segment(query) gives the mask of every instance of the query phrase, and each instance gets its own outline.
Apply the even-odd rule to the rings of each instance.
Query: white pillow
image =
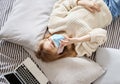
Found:
[[[94,84],[120,84],[120,73],[119,75],[120,71],[120,50],[111,48],[99,48],[96,53],[96,60],[101,66],[107,70],[107,71],[100,79],[96,80]]]
[[[37,45],[39,41],[40,40],[42,39],[44,34],[46,30],[49,17],[50,14],[52,10],[52,8],[54,4],[57,0],[16,0],[13,6],[11,13],[9,15],[8,19],[2,28],[0,32],[0,38],[5,40],[19,44],[29,48],[33,50],[35,50],[35,48]]]
[[[98,64],[89,59],[83,58],[77,58],[79,57],[73,58],[69,58],[71,57],[61,59],[53,62],[47,63],[43,62],[35,57],[34,52],[30,51],[32,50],[26,49],[32,57],[37,63],[44,72],[48,78],[52,83],[53,84],[89,84],[94,81],[99,77],[105,72]]]

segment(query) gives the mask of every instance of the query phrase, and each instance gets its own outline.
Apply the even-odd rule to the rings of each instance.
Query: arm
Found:
[[[70,38],[67,36],[65,36],[65,39],[61,41],[61,44],[64,46],[69,45],[74,43],[85,42],[90,42],[90,44],[95,43],[99,46],[100,45],[104,43],[106,41],[107,37],[107,31],[103,29],[99,28],[95,29],[93,29],[90,33],[81,37],[76,38],[78,37],[74,38]]]
[[[92,51],[93,53],[98,47],[99,46],[104,43],[107,39],[107,31],[101,28],[98,28],[94,29],[86,35],[81,37],[78,39],[79,38],[73,40],[81,43],[77,43],[75,46],[76,54],[77,52],[78,56],[83,56],[84,55],[88,56],[88,57],[92,55]],[[69,37],[67,41],[66,39],[63,41],[60,42],[64,44],[64,45],[68,45],[71,44],[69,40]]]
[[[93,13],[98,12],[100,12],[100,6],[93,1],[87,0],[80,0],[76,3],[78,3],[78,5],[80,5],[84,7],[88,10]]]
[[[51,15],[59,15],[57,14],[61,15],[63,15],[58,17],[62,17],[67,15],[67,11],[68,13],[73,7],[77,6],[78,0],[60,0],[56,2],[53,8]]]
[[[60,0],[56,2],[54,6],[51,14],[49,19],[48,26],[49,31],[51,34],[62,31],[63,32],[65,32],[67,28],[66,25],[66,24],[68,21],[67,17],[68,19],[67,15],[68,17],[69,12],[72,8],[73,7],[78,4],[77,3],[76,1],[78,0]]]
[[[86,35],[81,37],[76,38],[78,37],[74,38],[70,38],[66,36],[65,35],[65,39],[61,41],[61,43],[63,46],[70,45],[70,44],[82,42],[89,41],[91,40],[91,38],[89,34]]]
[[[98,11],[100,11],[100,9],[99,5],[92,1],[86,0],[88,1],[80,0],[60,0],[56,2],[53,8],[49,22],[51,25],[52,23],[52,22],[55,18],[55,23],[57,23],[57,18],[58,20],[59,21],[65,19],[65,18],[68,14],[69,11],[76,6],[79,6],[80,5],[84,7],[91,12],[95,13],[93,12]]]
[[[89,34],[86,35],[78,38],[71,38],[69,39],[71,43],[75,43],[87,41],[90,41],[91,38]]]

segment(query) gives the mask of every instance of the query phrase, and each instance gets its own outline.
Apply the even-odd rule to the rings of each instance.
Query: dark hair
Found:
[[[74,44],[73,44],[66,46],[65,47],[62,53],[58,54],[57,53],[53,53],[50,51],[46,50],[43,48],[43,44],[45,39],[41,41],[39,45],[39,49],[37,51],[36,53],[35,51],[37,58],[41,59],[46,62],[48,62],[56,60],[61,58],[70,57],[75,57],[76,55],[75,48]]]

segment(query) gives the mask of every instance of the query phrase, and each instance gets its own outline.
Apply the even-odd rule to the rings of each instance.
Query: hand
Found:
[[[72,43],[71,39],[73,38],[71,38],[66,35],[63,36],[66,37],[62,40],[61,41],[60,45],[62,46],[66,46],[72,44]]]
[[[86,0],[88,1],[85,1],[81,0],[83,1],[80,0],[76,3],[78,3],[78,5],[80,5],[84,7],[88,10],[93,13],[98,12],[100,12],[100,6],[96,3],[92,1]]]
[[[64,36],[63,34],[64,38],[65,39],[61,40],[60,45],[62,46],[66,46],[70,44],[70,37],[69,39],[68,35],[64,34]]]
[[[61,46],[66,46],[71,44],[72,43],[68,40],[61,40],[61,44],[60,42]]]

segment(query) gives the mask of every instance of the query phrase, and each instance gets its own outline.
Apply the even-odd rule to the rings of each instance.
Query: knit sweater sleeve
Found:
[[[107,31],[105,29],[99,28],[95,28],[97,29],[93,29],[89,34],[91,37],[91,41],[89,42],[95,42],[99,44],[97,45],[100,45],[104,43],[106,41],[107,37]]]
[[[98,47],[99,46],[103,44],[103,42],[104,44],[107,39],[107,31],[104,29],[100,28],[96,28],[94,29],[90,32],[88,34],[90,35],[91,39],[92,40],[85,42],[80,43],[82,44],[77,44],[76,49],[77,54],[78,52],[78,56],[82,56],[86,54],[86,56],[89,56],[87,57],[91,56],[94,51],[96,51],[96,50]]]

